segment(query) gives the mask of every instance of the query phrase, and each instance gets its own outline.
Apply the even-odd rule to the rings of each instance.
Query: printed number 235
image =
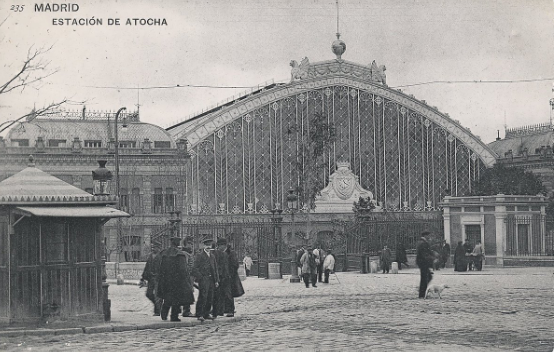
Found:
[[[10,10],[16,12],[22,12],[24,10],[24,6],[26,5],[11,5],[11,6]]]

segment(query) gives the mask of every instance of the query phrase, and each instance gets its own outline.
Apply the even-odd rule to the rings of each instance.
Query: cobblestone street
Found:
[[[419,272],[411,267],[397,275],[342,273],[332,275],[330,284],[319,283],[317,288],[307,288],[302,284],[291,284],[287,280],[268,280],[249,278],[243,282],[247,294],[237,300],[236,322],[229,318],[218,318],[213,322],[191,327],[90,334],[32,336],[3,338],[0,349],[11,351],[135,350],[139,351],[177,349],[242,351],[261,350],[316,350],[427,351],[552,351],[554,347],[554,309],[553,303],[554,283],[553,268],[487,268],[483,271],[458,274],[449,269],[436,272],[432,283],[450,285],[442,294],[443,299],[434,298],[425,300],[417,299]],[[144,290],[132,285],[111,286],[109,291],[112,302],[112,325],[117,326],[162,322],[151,315],[151,305],[144,296]]]

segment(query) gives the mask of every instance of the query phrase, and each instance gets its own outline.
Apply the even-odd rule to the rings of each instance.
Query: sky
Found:
[[[157,0],[77,0],[65,2],[0,1],[0,85],[10,79],[20,68],[30,48],[52,48],[41,57],[50,63],[46,72],[56,72],[35,86],[0,95],[0,123],[18,118],[31,110],[65,98],[86,104],[87,110],[115,111],[121,107],[133,110],[140,104],[141,121],[168,127],[220,102],[267,81],[290,82],[290,61],[308,57],[311,62],[335,59],[331,49],[337,30],[337,0]],[[342,59],[366,65],[376,62],[387,67],[387,84],[393,88],[399,88],[445,113],[488,143],[508,128],[549,122],[554,74],[554,0],[339,0],[338,27],[347,49]],[[47,11],[47,4],[73,4],[73,12]],[[90,22],[93,18],[103,23],[95,25],[72,25],[72,19]],[[135,24],[134,19],[159,20],[162,25]],[[69,110],[82,110],[82,103],[64,107]],[[120,25],[108,25],[109,19],[119,19]],[[17,3],[24,8],[11,7]]]

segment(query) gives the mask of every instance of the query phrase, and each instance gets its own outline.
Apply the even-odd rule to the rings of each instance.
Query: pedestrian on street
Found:
[[[385,245],[382,251],[381,256],[381,262],[383,273],[383,274],[387,273],[388,274],[389,272],[392,260],[392,254],[390,250],[387,245]]]
[[[178,316],[181,311],[180,306],[194,304],[194,299],[192,282],[190,278],[191,271],[189,254],[178,249],[181,239],[178,237],[174,237],[169,240],[171,246],[160,253],[161,259],[159,273],[158,295],[163,301],[161,312],[161,316],[162,320],[167,320],[168,314],[171,308],[171,321],[180,321]]]
[[[317,265],[315,256],[312,250],[309,246],[301,257],[300,262],[302,266],[302,277],[307,289],[311,280],[312,286],[316,288],[317,276]]]
[[[183,251],[189,254],[190,255],[186,258],[189,260],[189,267],[191,268],[191,272],[194,265],[193,242],[194,244],[193,237],[189,236],[184,239],[183,244]],[[190,317],[192,316],[191,309],[191,305],[189,304],[187,305],[183,305],[182,310],[182,316],[185,317]],[[191,284],[194,288],[194,279],[191,273],[190,277]]]
[[[234,317],[235,312],[235,308],[234,299],[241,296],[245,293],[238,273],[239,263],[237,257],[236,252],[232,250],[231,246],[227,244],[226,252],[228,256],[229,267],[230,283],[230,290],[226,298],[225,305],[225,309],[226,317]]]
[[[419,298],[425,298],[426,291],[429,283],[432,279],[432,273],[430,269],[433,265],[434,257],[429,244],[430,232],[422,232],[416,251],[416,263],[420,270],[420,279],[419,294]]]
[[[475,268],[477,271],[481,271],[484,258],[484,249],[482,245],[480,240],[477,240],[477,242],[472,252],[472,257],[474,258]]]
[[[323,263],[326,256],[326,252],[319,246],[318,245],[316,249],[314,249],[314,254],[316,257],[317,268],[317,272],[318,282],[322,282],[323,280]]]
[[[397,245],[396,252],[396,261],[398,264],[398,269],[401,270],[402,268],[402,264],[409,266],[408,263],[405,246],[404,245],[402,241],[399,241]]]
[[[296,261],[298,273],[299,277],[302,277],[302,268],[301,259],[304,254],[306,251],[303,245],[296,253]],[[302,282],[302,280],[299,281]]]
[[[467,262],[465,249],[462,241],[459,241],[455,250],[454,259],[454,271],[463,272],[467,271]]]
[[[253,261],[249,253],[246,253],[245,257],[244,257],[243,261],[245,268],[246,275],[247,277],[250,276],[250,271],[253,264]]]
[[[447,264],[447,263],[450,259],[450,255],[451,249],[450,245],[445,241],[447,240],[443,240],[443,244],[442,261],[442,268],[445,268]]]
[[[214,241],[211,238],[203,242],[204,247],[202,251],[195,256],[194,263],[193,272],[196,282],[198,282],[199,291],[198,300],[196,304],[196,310],[195,314],[199,321],[203,321],[206,319],[211,319],[210,312],[212,310],[214,298],[214,291],[219,285],[219,278],[217,264],[215,256],[212,252],[212,246]]]
[[[331,249],[327,249],[327,254],[324,260],[323,266],[324,274],[324,283],[329,283],[329,275],[334,272],[335,262],[335,258],[333,254]]]
[[[139,285],[141,287],[147,286],[146,296],[154,305],[154,316],[160,316],[162,301],[157,295],[158,287],[158,275],[159,265],[157,265],[155,261],[157,256],[159,255],[159,247],[155,246],[151,249],[151,253],[147,259],[141,278]]]
[[[473,261],[471,257],[470,257],[473,250],[473,246],[471,246],[471,245],[468,238],[466,238],[464,243],[463,245],[466,255],[466,260],[468,267],[467,271],[468,269],[469,271],[473,270]]]
[[[227,245],[227,240],[224,238],[217,238],[216,248],[213,252],[215,255],[219,278],[219,286],[215,290],[213,313],[213,317],[222,316],[225,314],[225,305],[227,297],[231,295],[230,277],[229,270],[229,262],[227,253],[225,252]]]

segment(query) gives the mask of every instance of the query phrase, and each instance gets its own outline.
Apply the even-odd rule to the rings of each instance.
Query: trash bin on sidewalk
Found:
[[[392,274],[398,274],[398,262],[392,262],[391,270]]]
[[[371,261],[370,264],[370,273],[377,273],[378,271],[378,266],[377,262],[373,261]]]
[[[281,268],[281,263],[268,263],[268,270],[267,279],[282,279]]]

